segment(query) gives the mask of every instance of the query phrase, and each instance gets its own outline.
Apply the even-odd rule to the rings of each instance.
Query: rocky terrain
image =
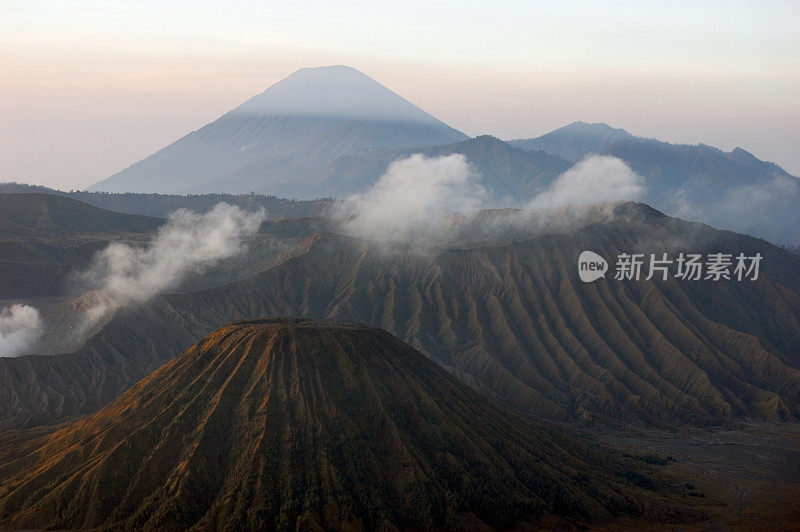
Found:
[[[146,304],[118,311],[108,324],[73,354],[0,359],[3,399],[0,403],[0,425],[7,428],[51,422],[94,411],[140,379],[193,344],[197,338],[230,321],[256,316],[294,316],[354,320],[382,328],[415,346],[478,391],[525,415],[564,420],[618,419],[662,423],[716,424],[741,417],[790,422],[800,417],[800,321],[800,258],[758,239],[671,219],[641,204],[623,204],[610,209],[601,209],[581,223],[573,221],[522,231],[517,225],[491,236],[469,221],[461,243],[396,246],[360,240],[337,233],[336,225],[297,221],[276,223],[272,230],[286,234],[312,234],[250,278],[207,289],[160,296]],[[738,252],[763,254],[761,275],[756,281],[615,280],[611,275],[587,285],[577,278],[577,256],[587,248],[610,259],[623,252]],[[502,244],[492,238],[514,238]]]
[[[241,321],[222,327],[136,385],[96,414],[56,431],[5,447],[0,452],[0,525],[18,528],[275,529],[475,528],[543,525],[563,527],[581,523],[601,523],[621,514],[666,519],[668,512],[654,493],[631,485],[631,479],[617,462],[556,431],[532,424],[492,404],[415,350],[381,330],[350,323],[282,319]]]

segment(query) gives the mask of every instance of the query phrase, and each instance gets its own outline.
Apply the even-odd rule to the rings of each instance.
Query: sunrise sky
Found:
[[[210,121],[301,67],[342,64],[357,68],[444,121],[470,135],[488,133],[502,138],[533,137],[576,120],[605,122],[640,135],[674,142],[705,143],[729,150],[737,145],[800,175],[800,3],[795,1],[729,2],[470,2],[363,1],[339,2],[233,2],[69,1],[3,0],[0,11],[0,181],[16,180],[62,188],[81,188],[114,173]]]

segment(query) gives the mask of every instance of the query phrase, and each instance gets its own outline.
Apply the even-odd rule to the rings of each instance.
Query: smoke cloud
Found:
[[[394,161],[373,187],[362,193],[351,196],[340,205],[338,215],[347,217],[342,228],[351,235],[372,240],[399,242],[443,241],[464,236],[451,234],[452,224],[443,223],[443,218],[456,213],[468,213],[461,221],[469,221],[472,213],[487,208],[490,197],[485,188],[480,184],[481,176],[460,153],[432,159],[417,153],[406,159]],[[525,212],[517,214],[501,214],[496,222],[498,231],[505,225],[529,225],[536,221],[534,212],[568,206],[638,199],[643,191],[642,178],[619,159],[607,156],[592,156],[581,161],[558,177],[542,192],[527,203]],[[562,211],[559,216],[564,219],[568,213]]]
[[[23,353],[42,335],[42,321],[37,309],[27,305],[16,304],[0,311],[0,357],[13,357]]]
[[[593,155],[580,161],[559,176],[555,180],[546,190],[539,194],[528,203],[527,207],[531,209],[551,208],[566,206],[639,199],[644,191],[642,178],[620,159],[611,156]]]
[[[117,308],[143,302],[164,291],[175,287],[190,274],[203,272],[222,260],[244,252],[246,248],[245,239],[255,234],[266,217],[263,208],[256,212],[247,212],[225,203],[219,203],[210,211],[203,215],[182,209],[174,212],[146,246],[137,247],[121,243],[113,243],[96,253],[88,270],[72,274],[72,279],[82,295],[74,300],[66,314],[51,316],[43,321],[37,308],[25,305],[15,305],[0,312],[0,356],[14,356],[32,349],[43,349],[49,352],[67,352],[76,348]]]
[[[342,203],[338,215],[351,216],[344,224],[344,229],[352,235],[369,239],[399,241],[410,241],[428,234],[431,226],[449,214],[479,209],[486,198],[486,191],[480,184],[480,174],[469,165],[463,155],[457,154],[430,159],[418,153],[408,158],[393,162],[378,182],[365,192],[353,195]]]
[[[182,209],[171,214],[166,224],[161,227],[147,247],[139,248],[120,243],[113,243],[97,254],[88,270],[76,275],[86,288],[99,290],[119,306],[144,301],[163,291],[175,286],[188,274],[202,271],[221,260],[243,252],[245,248],[243,239],[256,233],[265,218],[263,209],[255,213],[249,213],[235,207],[221,202],[206,214],[202,215]]]

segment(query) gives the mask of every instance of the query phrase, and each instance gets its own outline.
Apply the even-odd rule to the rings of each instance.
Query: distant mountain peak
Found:
[[[613,143],[638,138],[621,128],[614,128],[605,123],[592,123],[576,121],[537,138],[512,140],[508,142],[514,146],[529,151],[544,151],[568,161],[577,161],[591,153],[602,153]]]
[[[434,117],[392,91],[372,78],[350,66],[334,65],[299,69],[284,79],[276,83],[232,111],[235,114],[247,114],[273,116],[319,116],[364,119],[379,119],[444,125]]]
[[[91,186],[89,190],[115,192],[200,193],[247,193],[252,191],[294,198],[318,198],[315,187],[328,166],[338,157],[371,148],[406,148],[448,144],[468,139],[465,134],[452,128],[368,76],[349,66],[336,65],[300,69],[216,120],[105,180]]]
[[[743,161],[760,162],[760,160],[753,155],[753,154],[746,150],[740,147],[735,147],[729,154],[734,157]]]
[[[301,73],[318,72],[332,71],[353,73],[353,74],[366,77],[365,75],[353,67],[345,65],[328,65],[330,66],[308,67],[304,67],[299,69],[292,74],[293,75]]]
[[[615,128],[603,122],[591,122],[577,121],[555,130],[553,133],[558,132],[574,132],[584,134],[608,135],[613,134],[616,136],[622,136],[631,138],[635,137],[623,128]]]
[[[493,145],[506,145],[508,144],[496,137],[488,134],[484,134],[475,137],[468,142],[472,142],[476,144]]]

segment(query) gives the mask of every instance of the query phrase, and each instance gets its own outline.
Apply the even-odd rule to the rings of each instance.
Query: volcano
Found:
[[[569,435],[527,422],[483,398],[414,349],[384,331],[355,323],[290,319],[263,319],[236,322],[218,329],[95,414],[66,428],[0,451],[0,526],[19,528],[252,529],[477,528],[544,524],[558,526],[602,518],[637,509],[641,492],[603,472],[612,466]]]
[[[112,192],[151,192],[179,194],[213,192],[248,193],[252,191],[296,198],[311,198],[318,192],[318,181],[328,164],[338,157],[370,148],[415,147],[464,141],[467,136],[443,123],[361,72],[345,65],[301,69],[209,124],[105,180],[95,184],[89,189]]]

